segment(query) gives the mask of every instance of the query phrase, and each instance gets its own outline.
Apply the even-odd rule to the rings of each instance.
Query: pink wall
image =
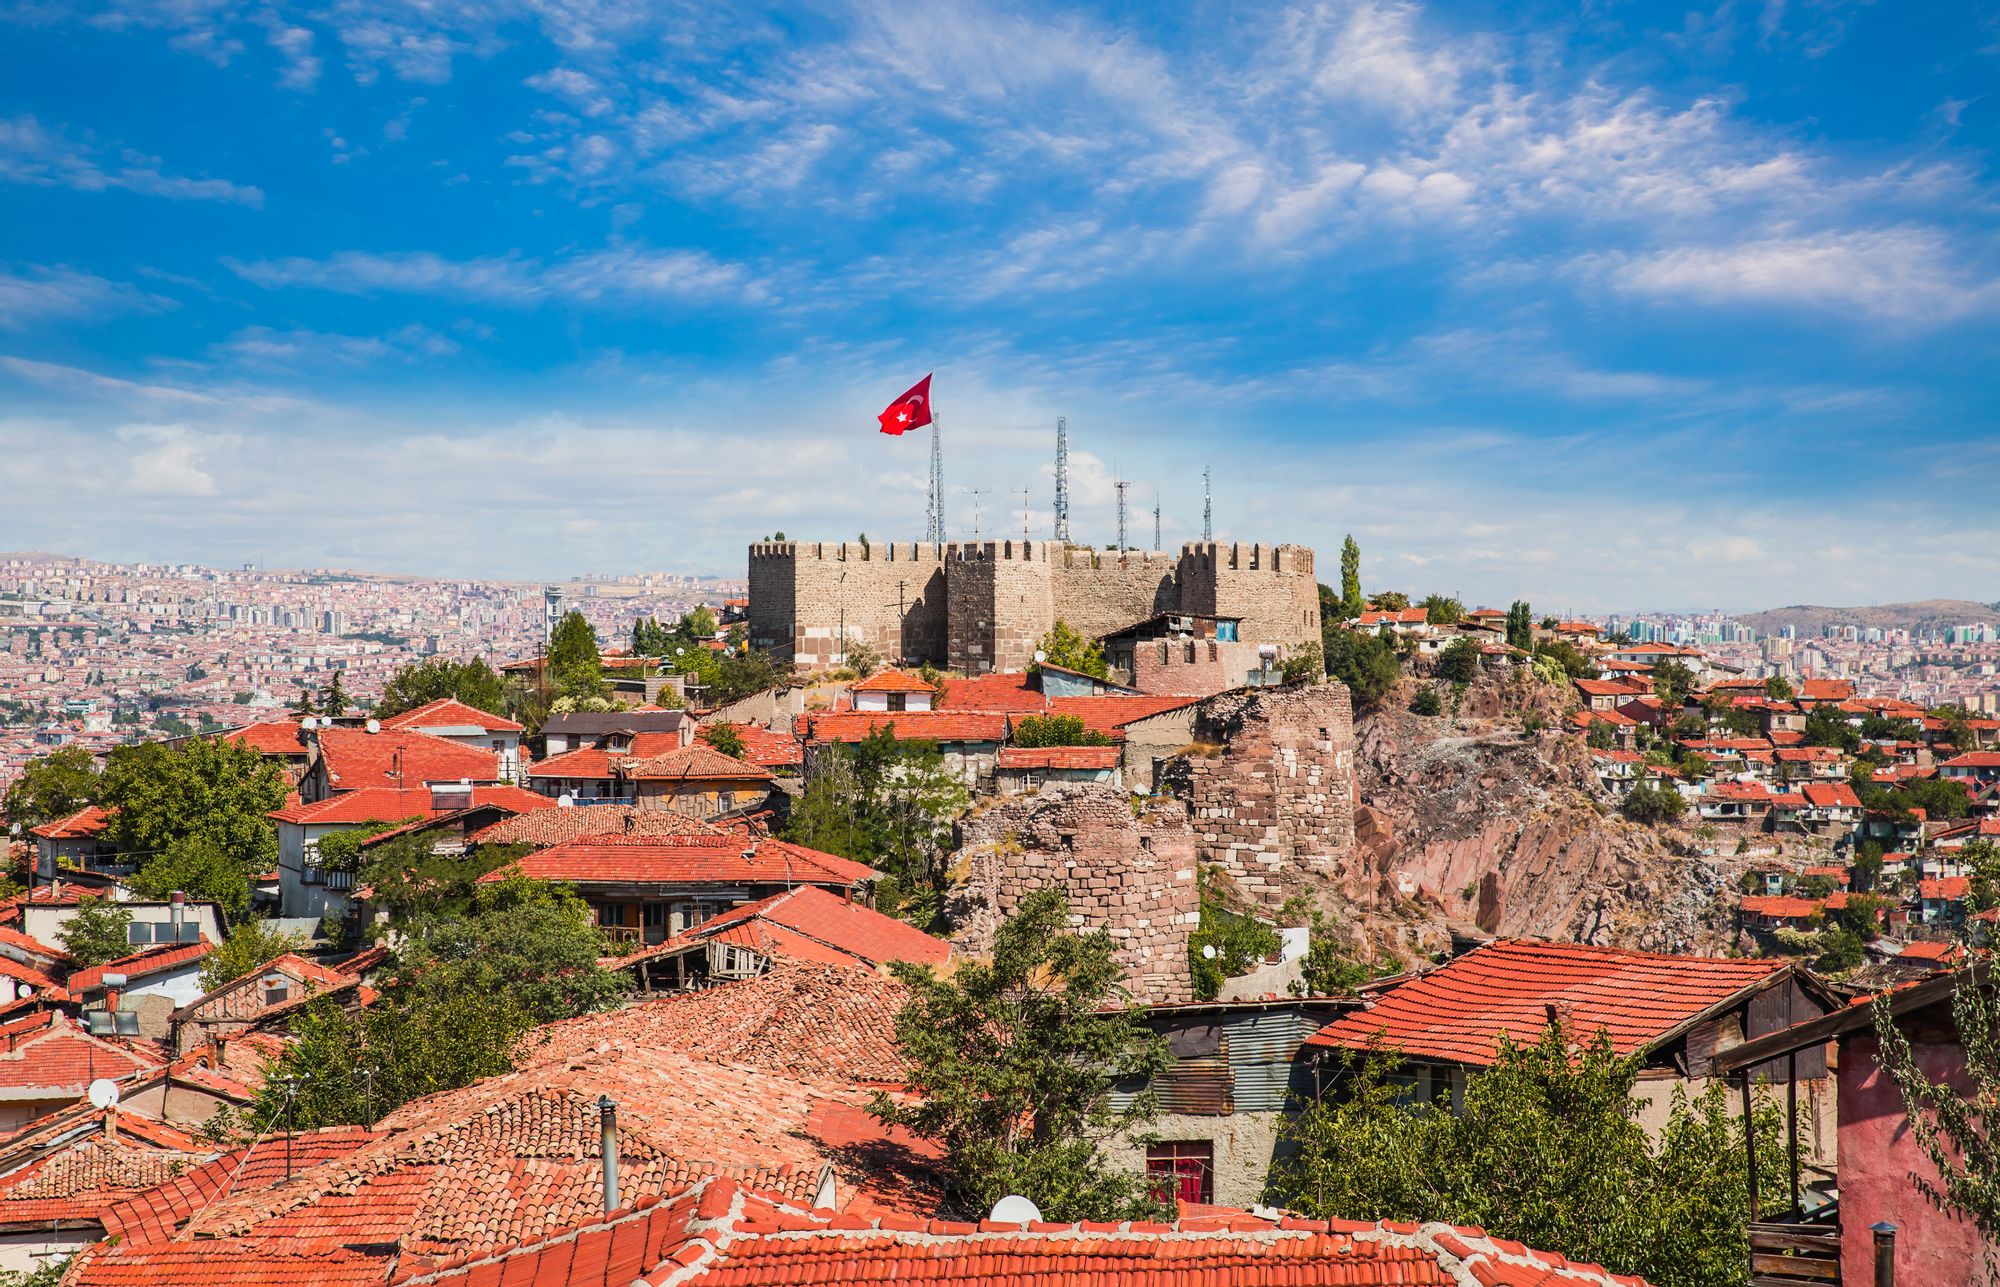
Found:
[[[1981,1263],[1979,1240],[1972,1224],[1945,1216],[1929,1204],[1910,1182],[1912,1171],[1935,1180],[1935,1173],[1916,1142],[1897,1087],[1877,1065],[1878,1041],[1871,1032],[1845,1041],[1840,1048],[1838,1157],[1844,1283],[1867,1284],[1874,1282],[1872,1224],[1885,1220],[1898,1226],[1895,1279],[1899,1287],[1973,1283],[1978,1280]],[[1928,1076],[1967,1088],[1963,1051],[1954,1041],[1926,1040],[1919,1033],[1913,1042],[1919,1068]]]

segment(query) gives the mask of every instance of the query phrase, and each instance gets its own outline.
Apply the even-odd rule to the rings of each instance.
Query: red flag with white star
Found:
[[[930,424],[932,420],[930,393],[931,374],[927,374],[922,380],[891,403],[878,418],[882,433],[896,435]]]

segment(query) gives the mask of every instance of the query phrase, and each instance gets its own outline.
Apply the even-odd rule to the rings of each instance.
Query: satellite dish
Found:
[[[1023,1224],[1041,1221],[1042,1215],[1038,1207],[1032,1200],[1020,1195],[1008,1195],[999,1200],[992,1209],[989,1218],[994,1223]]]
[[[87,1093],[88,1100],[94,1108],[107,1109],[116,1105],[120,1098],[120,1091],[116,1082],[107,1078],[98,1078],[89,1085]]]

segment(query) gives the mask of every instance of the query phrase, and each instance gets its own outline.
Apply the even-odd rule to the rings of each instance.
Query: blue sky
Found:
[[[743,542],[763,536],[921,535],[926,444],[874,432],[880,406],[929,369],[945,425],[952,534],[1007,531],[1048,530],[1054,417],[1070,420],[1078,539],[1112,539],[1111,478],[1130,478],[1145,541],[1156,496],[1168,545],[1200,535],[1200,469],[1213,466],[1219,536],[1310,541],[1330,566],[1342,533],[1357,534],[1370,584],[1583,611],[2000,596],[1995,145],[2000,133],[2000,10],[1966,3],[1132,4],[1061,8],[940,2],[728,8],[585,0],[488,4],[141,0],[101,7],[0,0],[0,546],[126,557],[530,577],[657,568],[741,572]]]

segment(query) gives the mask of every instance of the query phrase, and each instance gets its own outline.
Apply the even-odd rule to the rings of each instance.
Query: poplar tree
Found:
[[[560,619],[553,632],[545,663],[553,689],[558,697],[587,698],[602,697],[606,691],[598,642],[595,630],[578,610],[570,610]]]
[[[1358,619],[1365,607],[1360,578],[1360,550],[1355,540],[1350,533],[1344,540],[1341,557],[1341,583],[1340,612],[1344,619]]]

